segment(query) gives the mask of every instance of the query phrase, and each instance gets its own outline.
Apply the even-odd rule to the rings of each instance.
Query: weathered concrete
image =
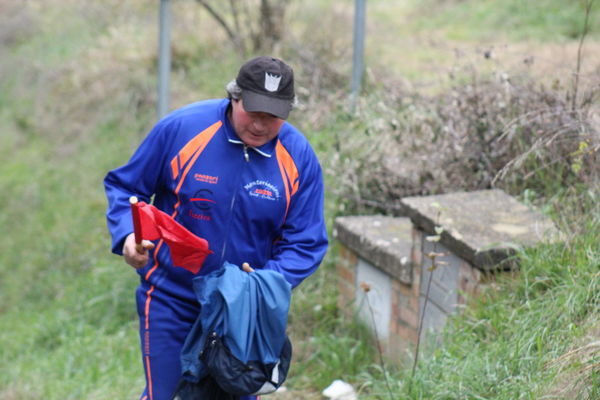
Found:
[[[411,237],[411,229],[412,225],[409,218],[403,218],[383,216],[351,216],[336,218],[334,226],[334,235],[347,247],[356,251],[358,255],[401,282],[409,284],[412,282],[412,269],[410,259],[412,238]]]
[[[395,361],[400,361],[417,343],[420,326],[422,322],[422,338],[435,339],[436,335],[453,313],[458,312],[487,285],[494,280],[496,272],[513,266],[516,257],[510,257],[517,247],[532,247],[543,241],[559,238],[559,233],[549,218],[530,209],[500,190],[471,191],[434,196],[404,198],[401,205],[410,218],[375,216],[337,217],[334,227],[334,235],[340,240],[340,254],[336,264],[340,309],[348,313],[354,309],[367,325],[374,329],[386,356]],[[443,228],[439,241],[432,240],[437,225]]]
[[[533,246],[543,241],[554,240],[559,237],[559,233],[549,218],[529,208],[501,190],[496,189],[471,192],[462,192],[422,197],[410,197],[402,199],[401,202],[414,225],[431,235],[435,235],[435,226],[443,227],[440,242],[451,251],[468,261],[475,267],[484,271],[488,270],[509,268],[514,266],[510,257],[516,248]]]

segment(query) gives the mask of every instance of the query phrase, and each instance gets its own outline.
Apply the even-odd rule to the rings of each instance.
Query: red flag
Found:
[[[176,266],[184,268],[195,274],[199,272],[206,257],[213,252],[209,248],[206,240],[195,235],[167,214],[159,210],[155,207],[144,202],[131,203],[136,237],[136,242],[143,239],[148,240],[155,240],[161,238],[168,245],[173,263]]]

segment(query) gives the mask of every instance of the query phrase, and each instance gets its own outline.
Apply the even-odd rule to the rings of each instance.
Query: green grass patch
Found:
[[[411,378],[409,369],[397,372],[394,376],[397,391],[393,395],[393,399],[538,399],[551,391],[561,365],[552,363],[582,342],[582,337],[600,322],[598,311],[600,304],[600,276],[599,221],[589,223],[589,232],[568,244],[546,245],[524,251],[520,254],[521,270],[515,276],[503,275],[465,310],[463,314],[451,319],[440,340],[428,343],[428,351],[421,356],[415,376]],[[587,395],[597,389],[593,384],[594,374],[576,376],[584,381],[582,388],[570,392],[571,398],[594,399]],[[384,399],[389,398],[382,380],[373,379],[365,398]],[[588,360],[589,368],[598,367],[598,358]]]
[[[585,12],[584,1],[540,0],[535,1],[513,0],[505,0],[501,1],[489,0],[450,1],[446,2],[427,0],[416,5],[413,14],[414,18],[408,26],[418,32],[432,31],[441,33],[447,38],[459,41],[486,40],[494,42],[504,39],[515,41],[523,40],[560,41],[577,39],[582,34]],[[600,27],[600,6],[596,3],[590,18],[592,34],[597,35]]]

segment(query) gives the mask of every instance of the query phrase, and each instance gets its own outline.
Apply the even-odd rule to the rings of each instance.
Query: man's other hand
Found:
[[[123,248],[123,254],[125,262],[131,266],[137,269],[144,267],[148,263],[149,255],[148,250],[154,248],[154,244],[150,241],[144,240],[139,244],[135,244],[135,238],[134,233],[130,233],[125,240]]]

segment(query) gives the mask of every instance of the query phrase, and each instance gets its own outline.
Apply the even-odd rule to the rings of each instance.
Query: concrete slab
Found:
[[[412,240],[411,235],[412,224],[409,218],[377,215],[373,216],[349,216],[336,218],[334,225],[334,236],[346,246],[354,251],[360,256],[398,280],[407,284],[412,283],[412,269],[410,261],[410,256]]]
[[[529,208],[501,190],[494,189],[469,192],[459,192],[432,196],[403,198],[401,202],[414,225],[432,235],[435,233],[435,226],[441,226],[444,230],[440,241],[453,252],[468,261],[478,269],[485,270],[512,268],[515,264],[509,258],[514,252],[516,248],[533,246],[543,241],[551,241],[559,239],[560,233],[549,218]]]

